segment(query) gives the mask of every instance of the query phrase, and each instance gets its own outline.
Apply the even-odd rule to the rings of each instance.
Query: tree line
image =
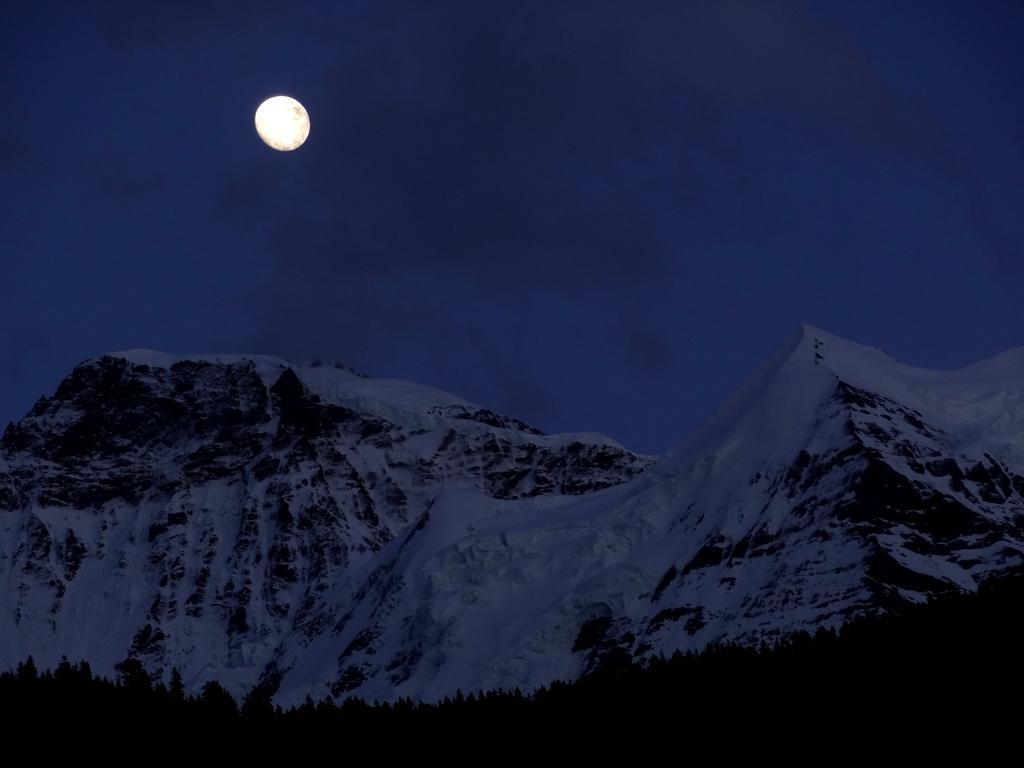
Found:
[[[697,653],[680,653],[639,664],[624,656],[610,656],[598,670],[574,682],[557,682],[533,692],[499,690],[452,695],[432,704],[403,699],[392,702],[311,700],[287,709],[274,705],[266,692],[255,689],[238,702],[217,682],[208,682],[196,696],[187,694],[176,669],[167,683],[154,683],[136,660],[121,663],[116,680],[94,675],[88,663],[62,660],[55,669],[40,671],[31,658],[0,676],[0,722],[9,728],[44,723],[96,733],[112,725],[133,735],[179,733],[242,739],[247,743],[270,736],[283,741],[347,738],[363,745],[407,746],[427,740],[491,740],[517,733],[534,737],[573,734],[589,743],[613,733],[625,739],[630,733],[691,738],[726,728],[763,733],[800,729],[847,739],[869,727],[934,728],[949,718],[997,729],[1021,719],[1024,577],[1013,577],[986,584],[977,592],[945,596],[889,614],[858,619],[839,629],[795,634],[770,645],[719,644]]]

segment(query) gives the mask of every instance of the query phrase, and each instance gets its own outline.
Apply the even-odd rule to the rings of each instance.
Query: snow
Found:
[[[946,371],[917,368],[898,362],[881,351],[846,341],[809,326],[804,326],[803,355],[807,352],[806,339],[821,339],[823,364],[840,379],[860,388],[884,395],[920,413],[926,421],[951,437],[959,449],[974,453],[979,445],[998,446],[999,454],[1017,465],[1024,459],[1024,447],[1019,439],[1024,427],[1024,348],[1012,349],[997,356],[957,370]]]
[[[252,363],[263,380],[271,386],[283,371],[290,368],[295,371],[307,389],[331,403],[357,405],[364,402],[385,403],[397,410],[419,410],[433,406],[456,405],[479,407],[463,399],[431,387],[395,379],[370,379],[343,368],[338,368],[332,365],[303,365],[274,356],[239,354],[199,354],[177,355],[142,349],[108,353],[112,357],[122,358],[135,365],[166,368],[181,362],[199,362],[220,365],[240,365]]]
[[[757,446],[770,446],[773,454],[792,454],[802,446],[808,428],[813,425],[814,408],[839,379],[862,390],[886,396],[921,414],[924,420],[950,437],[958,450],[977,454],[979,445],[996,448],[1000,457],[1017,465],[1024,461],[1024,447],[1019,438],[1024,429],[1024,348],[1018,348],[958,370],[942,371],[914,367],[898,362],[881,350],[856,344],[805,324],[738,391],[700,430],[667,455],[667,462],[677,466],[711,454],[721,458],[739,446],[744,452],[762,454]]]

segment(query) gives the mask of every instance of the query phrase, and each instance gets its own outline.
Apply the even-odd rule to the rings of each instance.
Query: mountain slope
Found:
[[[805,326],[700,431],[655,465],[597,436],[542,436],[521,424],[424,387],[365,379],[334,369],[290,369],[279,360],[230,358],[178,361],[152,353],[130,353],[85,364],[4,436],[0,468],[2,618],[10,624],[0,662],[15,664],[26,652],[82,657],[108,666],[131,654],[159,675],[178,664],[193,688],[214,677],[239,694],[258,681],[287,704],[309,695],[434,698],[462,689],[527,687],[579,675],[622,652],[638,659],[724,640],[762,642],[796,630],[837,625],[859,615],[886,612],[1024,568],[1024,351],[1016,350],[958,371],[925,371],[900,364],[882,353]]]
[[[619,651],[641,658],[726,640],[760,642],[796,630],[838,625],[859,615],[890,611],[946,591],[972,588],[993,575],[1020,570],[1024,560],[1024,487],[1020,458],[1024,356],[1017,352],[956,372],[927,372],[900,365],[883,354],[806,327],[698,435],[632,483],[573,499],[487,501],[461,493],[442,498],[403,540],[394,542],[335,592],[337,601],[350,607],[343,620],[284,679],[285,690],[331,693],[386,697],[398,694],[435,698],[458,688],[533,686],[579,674]]]

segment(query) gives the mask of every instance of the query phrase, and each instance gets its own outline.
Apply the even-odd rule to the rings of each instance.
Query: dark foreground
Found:
[[[216,683],[209,683],[199,696],[184,696],[179,684],[153,686],[137,664],[125,663],[116,682],[92,675],[88,663],[63,663],[53,671],[38,672],[31,660],[0,676],[0,727],[9,735],[44,730],[73,737],[102,734],[128,742],[183,747],[182,739],[284,748],[289,745],[332,744],[349,755],[375,749],[391,753],[485,745],[492,758],[556,740],[563,748],[575,744],[590,751],[600,747],[672,742],[682,749],[714,749],[724,757],[757,745],[776,754],[783,743],[831,743],[839,750],[831,759],[876,740],[905,749],[942,747],[982,754],[987,746],[1024,732],[1024,578],[1016,577],[983,587],[977,594],[952,595],[887,617],[859,620],[840,631],[795,636],[771,648],[716,647],[699,654],[678,655],[642,667],[612,659],[599,672],[571,684],[556,684],[527,696],[516,690],[454,696],[435,704],[310,701],[282,712],[257,691],[237,703]]]

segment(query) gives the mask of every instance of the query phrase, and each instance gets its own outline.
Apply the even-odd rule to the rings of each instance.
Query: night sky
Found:
[[[660,452],[675,444],[803,322],[876,346],[911,364],[954,368],[1024,342],[1024,2],[793,2],[453,2],[178,2],[17,3],[5,8],[0,33],[4,114],[0,127],[0,425],[19,417],[79,361],[106,351],[142,347],[178,352],[254,352],[343,361],[367,373],[430,383],[551,431],[604,431],[635,451]],[[251,120],[260,101],[281,92],[302,100],[313,122],[309,141],[294,153],[277,153],[260,142]]]

